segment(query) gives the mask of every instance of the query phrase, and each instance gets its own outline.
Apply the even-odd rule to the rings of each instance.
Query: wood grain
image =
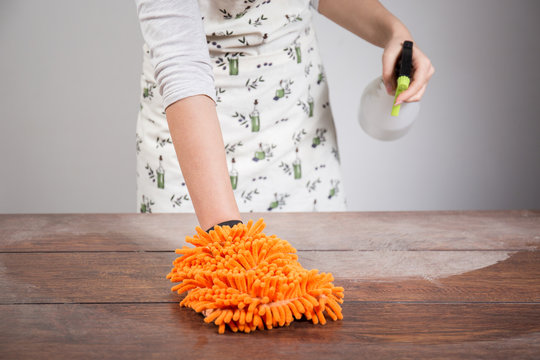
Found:
[[[288,327],[246,334],[228,332],[218,336],[216,325],[204,324],[200,315],[191,310],[172,304],[67,304],[41,305],[0,305],[3,320],[0,324],[0,358],[47,358],[64,359],[83,358],[130,359],[139,358],[226,359],[240,356],[235,349],[241,349],[242,359],[290,359],[429,358],[434,359],[463,358],[534,358],[540,351],[540,306],[528,304],[393,304],[367,303],[350,301],[344,304],[344,321],[331,321],[323,326],[304,321],[295,321]]]
[[[264,218],[267,225],[265,233],[274,234],[290,242],[299,250],[504,250],[513,251],[540,248],[540,210],[514,210],[510,211],[435,211],[389,212],[265,213],[242,213],[243,220]],[[0,252],[73,251],[169,251],[182,246],[186,235],[193,235],[197,223],[195,215],[188,213],[165,213],[157,214],[0,214]]]
[[[244,220],[263,217],[267,225],[266,234],[275,234],[297,247],[300,262],[305,267],[334,273],[334,284],[345,287],[344,320],[320,326],[306,321],[295,321],[290,327],[249,334],[218,333],[215,326],[203,323],[201,315],[177,305],[182,296],[170,291],[172,285],[165,277],[177,256],[173,250],[184,245],[184,236],[193,234],[197,222],[194,214],[8,214],[0,216],[0,359],[73,358],[128,359],[217,359],[237,358],[258,359],[537,359],[540,349],[540,210],[491,211],[350,212],[346,213],[243,213]]]
[[[25,303],[131,302],[179,301],[179,297],[169,289],[173,284],[165,278],[172,266],[172,261],[178,256],[173,253],[149,252],[113,253],[30,253],[0,254],[0,287],[5,290],[0,293],[0,304]],[[365,252],[342,251],[338,252],[310,252],[299,252],[301,264],[307,268],[317,267],[322,271],[333,273],[336,285],[345,286],[346,300],[373,301],[419,301],[540,302],[540,252],[519,252],[498,263],[469,272],[441,278],[411,277],[398,276],[390,264],[378,270],[376,277],[363,275],[373,274],[372,263],[362,264]],[[445,257],[437,257],[435,252],[417,252],[409,253],[410,266],[427,266],[421,262],[428,258],[428,265],[437,263],[429,257],[450,262],[453,256],[459,258],[463,252],[441,252]],[[476,251],[474,255],[478,257],[494,255],[491,251]],[[384,256],[377,253],[368,252],[369,256]]]

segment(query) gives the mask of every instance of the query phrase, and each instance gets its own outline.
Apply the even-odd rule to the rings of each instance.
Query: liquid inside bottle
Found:
[[[254,102],[254,106],[253,110],[250,114],[251,124],[251,131],[254,132],[258,132],[260,129],[260,115],[258,110],[257,109],[258,102],[257,98]]]
[[[274,196],[275,196],[275,200],[271,202],[268,208],[268,211],[272,211],[270,210],[277,208],[279,205],[279,201],[277,195],[277,193],[275,193]]]
[[[284,97],[285,93],[285,89],[284,88],[280,88],[276,90],[274,100],[279,100],[279,99]]]
[[[143,194],[142,199],[140,211],[142,213],[146,213],[148,211],[146,202],[147,202],[146,198]]]
[[[164,189],[165,183],[165,177],[164,179],[165,173],[164,169],[162,166],[162,161],[163,159],[161,155],[160,154],[159,161],[159,166],[156,170],[157,178],[157,187],[161,189]]]
[[[300,44],[296,43],[295,44],[295,48],[297,63],[301,63],[302,59]]]
[[[301,165],[301,161],[298,156],[298,146],[296,149],[296,157],[294,161],[293,162],[293,166],[294,178],[296,179],[300,179],[302,175]]]
[[[238,75],[239,71],[239,68],[238,57],[228,58],[229,64],[229,75]]]
[[[255,158],[258,160],[264,160],[265,158],[265,152],[263,148],[262,143],[259,144],[259,148],[255,153]]]
[[[237,187],[238,181],[238,172],[235,168],[235,158],[233,158],[232,161],[232,167],[230,173],[229,172],[230,177],[231,185],[234,191]]]
[[[308,88],[308,99],[309,113],[309,117],[313,117],[314,106],[314,102],[313,98],[310,93],[309,91],[310,89],[310,85]]]

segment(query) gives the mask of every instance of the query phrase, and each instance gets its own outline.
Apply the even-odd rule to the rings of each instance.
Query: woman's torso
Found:
[[[215,83],[218,116],[222,130],[233,189],[241,211],[280,211],[345,210],[345,200],[341,178],[336,132],[330,107],[328,89],[314,29],[312,24],[309,0],[280,1],[274,0],[232,1],[199,0]],[[162,115],[153,128],[143,131],[158,132],[147,136],[167,137],[167,124]],[[151,68],[146,57],[145,81],[151,81]],[[178,163],[169,166],[171,174]],[[193,209],[184,201],[186,211]],[[158,115],[154,101],[154,114]]]

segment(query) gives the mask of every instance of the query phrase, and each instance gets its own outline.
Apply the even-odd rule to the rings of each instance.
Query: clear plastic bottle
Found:
[[[420,106],[419,102],[402,103],[401,105],[394,106],[395,99],[404,91],[408,88],[412,78],[413,66],[412,60],[413,56],[413,42],[407,40],[402,43],[402,51],[395,65],[396,92],[394,96],[387,94],[382,76],[377,77],[365,88],[361,98],[359,113],[359,122],[364,131],[373,138],[386,141],[391,140],[395,140],[405,135],[411,128],[418,115]]]
[[[394,96],[387,94],[386,89],[381,75],[369,83],[363,92],[361,99],[359,110],[359,121],[360,125],[365,132],[372,137],[379,140],[388,141],[399,139],[409,131],[414,123],[419,113],[420,106],[420,102],[407,102],[400,105],[399,116],[394,116],[391,114],[394,102]]]

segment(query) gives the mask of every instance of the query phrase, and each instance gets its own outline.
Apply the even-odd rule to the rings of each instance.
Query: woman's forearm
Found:
[[[200,226],[205,230],[221,222],[228,220],[241,220],[238,207],[233,192],[228,172],[223,139],[214,101],[210,97],[201,94],[184,98],[168,106],[165,111],[171,136],[178,159]]]
[[[318,12],[339,25],[374,45],[384,48],[389,41],[394,37],[398,36],[404,39],[412,40],[411,34],[402,22],[385,8],[378,0],[319,0]]]

